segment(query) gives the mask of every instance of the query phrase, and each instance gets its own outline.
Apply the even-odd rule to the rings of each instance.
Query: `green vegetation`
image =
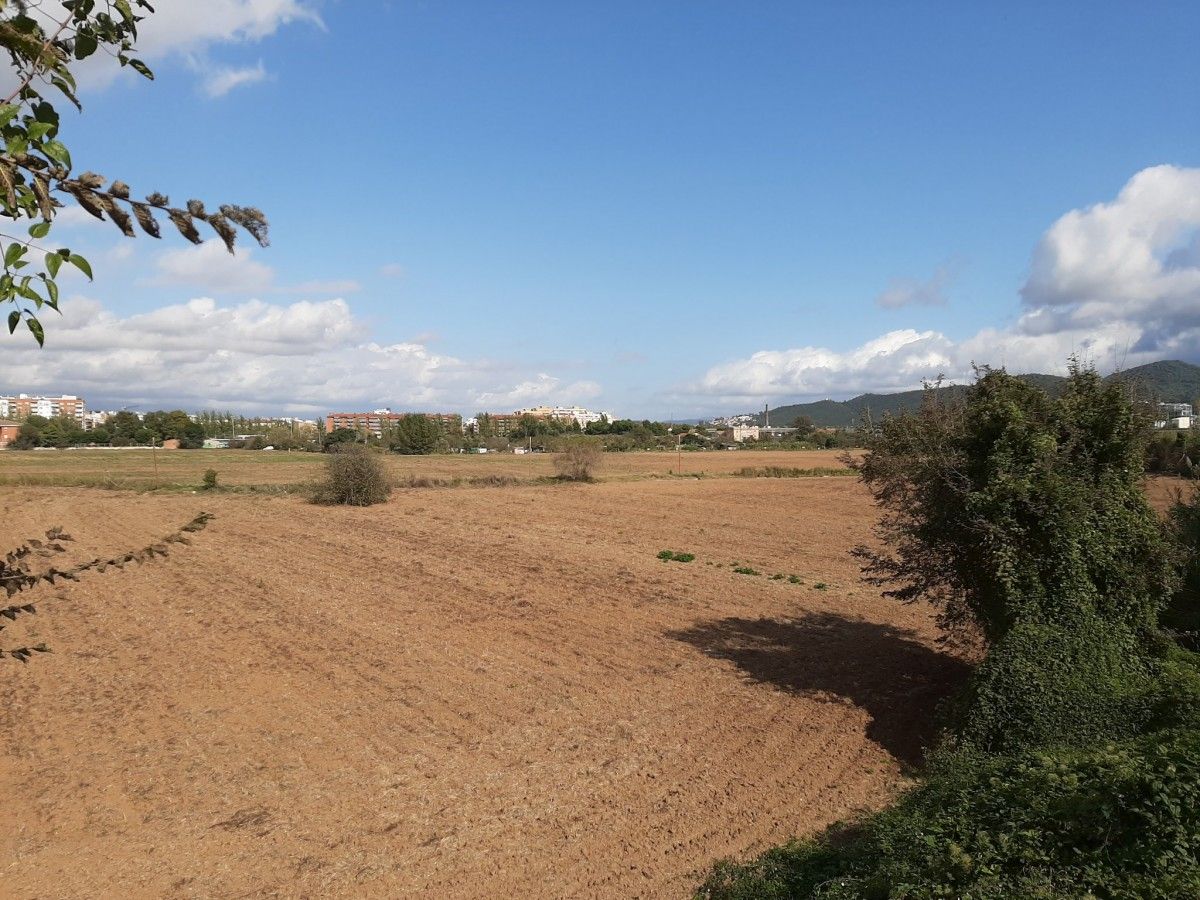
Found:
[[[421,455],[433,453],[439,446],[443,437],[443,429],[435,422],[422,414],[404,415],[384,436],[386,446],[398,453],[409,455]]]
[[[1200,514],[1194,502],[1177,507],[1170,527],[1157,519],[1140,490],[1145,427],[1122,385],[1075,367],[1057,398],[1003,372],[983,371],[960,405],[931,390],[918,411],[885,420],[860,470],[884,513],[878,532],[890,551],[859,550],[868,576],[903,601],[934,602],[944,627],[957,638],[980,641],[988,652],[946,714],[944,735],[931,753],[923,782],[892,807],[809,839],[778,848],[745,865],[719,864],[699,892],[712,898],[1175,898],[1200,894],[1200,660],[1160,625],[1194,620]]]
[[[843,476],[856,476],[857,472],[853,469],[825,467],[806,468],[771,466],[762,467],[743,467],[733,474],[738,477],[751,478],[769,477],[774,478],[797,478]]]
[[[816,582],[813,586],[814,589],[819,590],[826,590],[828,587],[827,583],[823,582]]]
[[[665,562],[672,561],[687,563],[692,561],[696,558],[694,554],[685,552],[679,552],[668,550],[662,550],[657,554],[657,558]]]
[[[391,484],[376,452],[356,444],[347,444],[328,456],[326,479],[313,491],[312,500],[316,504],[366,506],[384,502],[391,493]]]
[[[745,575],[756,576],[762,573],[748,566],[736,566],[732,569],[735,573]]]
[[[210,468],[205,471],[203,476],[202,489],[207,490],[212,490],[218,487],[218,474],[216,470]]]

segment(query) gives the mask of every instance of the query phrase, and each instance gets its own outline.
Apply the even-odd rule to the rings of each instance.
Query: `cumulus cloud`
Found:
[[[515,407],[513,397],[529,403],[596,395],[600,387],[587,382],[565,385],[553,375],[523,373],[512,366],[487,360],[466,360],[435,352],[419,341],[384,344],[371,341],[344,299],[282,305],[253,300],[227,306],[203,297],[123,318],[92,298],[73,297],[64,304],[66,316],[53,322],[42,351],[27,336],[1,337],[0,382],[27,391],[64,391],[82,394],[90,403],[152,408],[166,406],[231,408],[247,412],[288,412],[318,416],[336,408],[370,409],[384,406],[471,412],[485,408],[507,410]]]
[[[190,245],[166,251],[159,256],[156,264],[157,274],[150,280],[150,284],[171,285],[185,285],[212,292],[259,293],[270,290],[274,282],[274,272],[272,268],[255,260],[250,248],[240,247],[236,253],[230,254],[221,242],[210,240],[198,245]]]
[[[303,23],[324,28],[315,3],[310,0],[161,0],[153,4],[156,11],[139,24],[137,55],[153,67],[167,61],[181,60],[201,75],[203,90],[211,96],[220,96],[237,86],[266,78],[268,73],[261,63],[251,67],[231,66],[214,61],[211,54],[219,47],[255,44],[273,35],[288,25]],[[134,77],[105,54],[96,54],[76,66],[77,77],[82,87],[95,89],[106,87],[121,76]],[[60,22],[66,15],[60,3],[47,0],[38,9],[44,22]]]
[[[1200,170],[1161,165],[1137,172],[1112,201],[1068,212],[1051,225],[1034,248],[1028,278],[1020,293],[1019,316],[1010,328],[988,328],[957,341],[938,331],[897,330],[847,351],[812,346],[783,350],[766,350],[713,367],[685,392],[726,401],[844,396],[866,391],[908,389],[942,373],[953,379],[969,378],[972,362],[1004,366],[1015,372],[1062,372],[1072,353],[1106,367],[1131,366],[1167,357],[1200,358]],[[878,297],[881,306],[900,306],[938,296],[935,279],[907,292],[902,284]]]
[[[207,96],[214,99],[224,96],[236,88],[264,81],[269,76],[261,60],[255,66],[235,67],[211,67],[205,73],[202,85],[202,89]]]
[[[908,278],[894,278],[890,280],[887,288],[876,297],[876,305],[885,308],[894,309],[912,306],[938,306],[947,304],[946,290],[952,280],[952,274],[948,266],[943,265],[938,267],[929,279],[923,280]]]

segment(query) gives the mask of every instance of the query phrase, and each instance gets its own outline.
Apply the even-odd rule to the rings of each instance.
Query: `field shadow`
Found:
[[[856,705],[872,716],[866,735],[907,766],[919,765],[936,732],[935,716],[938,705],[961,686],[972,668],[966,662],[935,650],[918,641],[912,631],[829,613],[810,613],[794,619],[753,619],[736,617],[700,622],[685,630],[669,632],[667,636],[694,646],[708,656],[733,662],[747,678],[799,694]]]

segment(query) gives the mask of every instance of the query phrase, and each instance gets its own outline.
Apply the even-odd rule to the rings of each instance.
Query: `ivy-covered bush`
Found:
[[[968,900],[1007,898],[1163,900],[1200,896],[1200,732],[1183,729],[1089,749],[999,757],[959,754],[943,761],[924,785],[902,798],[895,806],[852,827],[835,830],[815,841],[797,842],[771,850],[747,866],[718,865],[699,891],[700,896],[722,900],[773,900],[777,898],[957,898]]]

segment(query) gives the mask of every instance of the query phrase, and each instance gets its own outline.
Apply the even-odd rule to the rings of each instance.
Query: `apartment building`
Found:
[[[86,415],[86,406],[83,398],[73,395],[50,396],[22,394],[12,395],[0,395],[0,418],[7,419],[24,420],[33,414],[49,419],[54,418],[71,418],[83,427]]]
[[[499,438],[506,437],[515,430],[519,423],[522,415],[521,413],[482,413],[477,417],[474,432],[484,438],[495,437]]]
[[[446,434],[462,434],[463,424],[461,415],[454,413],[395,413],[386,408],[370,412],[356,413],[333,413],[327,416],[325,426],[326,432],[330,433],[337,429],[349,429],[372,434],[378,437],[406,416],[413,415],[423,416],[439,425]]]
[[[543,406],[518,410],[515,416],[529,415],[539,418],[548,418],[563,421],[574,421],[582,428],[591,423],[600,421],[604,418],[611,422],[613,418],[612,413],[596,412],[577,406],[559,406],[553,407]]]

